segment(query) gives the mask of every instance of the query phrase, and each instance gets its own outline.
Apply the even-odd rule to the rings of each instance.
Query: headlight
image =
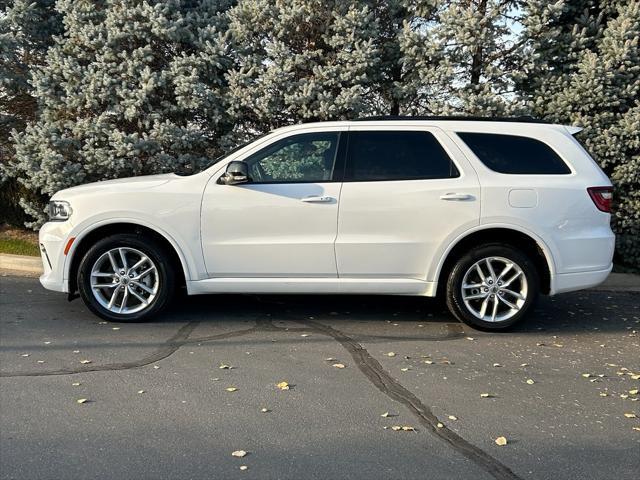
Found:
[[[64,221],[68,219],[72,213],[72,210],[68,202],[64,201],[59,201],[55,200],[49,202],[48,210],[49,216],[49,221]]]

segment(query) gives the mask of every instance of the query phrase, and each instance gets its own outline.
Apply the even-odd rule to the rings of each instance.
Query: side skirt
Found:
[[[410,279],[373,279],[351,278],[211,278],[209,279],[187,282],[187,292],[191,295],[220,293],[291,294],[374,294],[424,296],[435,296],[437,283]]]

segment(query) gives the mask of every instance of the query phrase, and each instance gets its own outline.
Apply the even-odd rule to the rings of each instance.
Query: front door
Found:
[[[436,128],[412,127],[357,126],[350,129],[344,181],[341,193],[336,251],[339,276],[343,278],[389,278],[434,281],[428,275],[449,239],[479,223],[480,211],[480,189],[477,176],[455,145],[445,133]]]
[[[250,152],[246,158],[237,158],[248,163],[250,183],[235,185],[224,185],[217,182],[222,171],[213,176],[205,190],[202,209],[202,244],[207,270],[210,277],[316,277],[335,278],[337,274],[334,245],[336,237],[341,168],[336,168],[340,131],[321,131],[310,129],[307,133],[284,134],[256,152]]]

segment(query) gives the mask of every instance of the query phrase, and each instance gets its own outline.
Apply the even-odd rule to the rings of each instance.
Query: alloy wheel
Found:
[[[131,314],[139,312],[151,305],[158,292],[160,284],[160,278],[156,266],[150,258],[139,250],[128,247],[119,247],[110,249],[98,258],[91,269],[90,280],[91,290],[94,297],[103,307],[113,313],[120,314]]]
[[[528,288],[527,278],[522,269],[518,264],[507,258],[495,256],[491,256],[482,259],[473,264],[464,275],[461,288],[462,298],[469,312],[479,319],[488,322],[499,322],[508,320],[518,313],[527,300]]]

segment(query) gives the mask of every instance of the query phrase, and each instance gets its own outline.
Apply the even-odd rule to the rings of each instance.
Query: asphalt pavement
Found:
[[[80,301],[67,302],[65,295],[45,291],[34,278],[0,277],[0,479],[368,479],[636,479],[640,470],[640,295],[636,292],[588,291],[543,298],[525,323],[509,333],[482,333],[455,322],[437,300],[407,297],[335,296],[210,296],[182,298],[152,324],[109,324],[90,314]],[[506,445],[495,444],[498,437],[506,438]],[[288,390],[276,386],[286,381]]]

